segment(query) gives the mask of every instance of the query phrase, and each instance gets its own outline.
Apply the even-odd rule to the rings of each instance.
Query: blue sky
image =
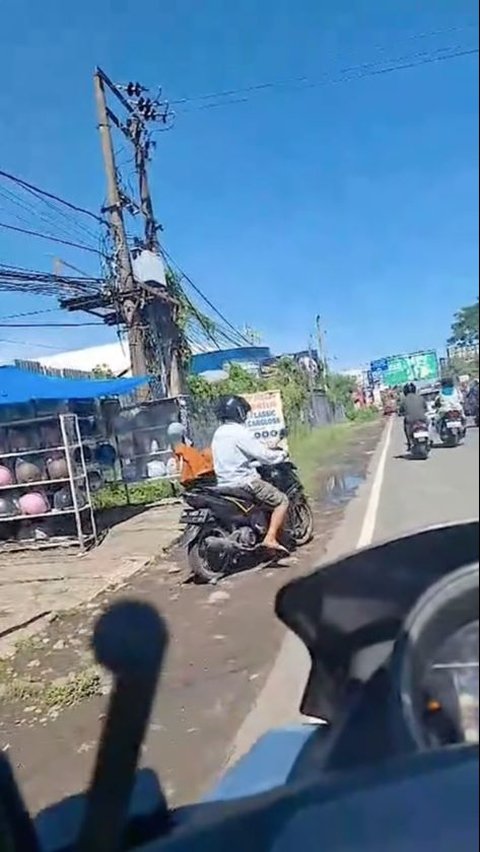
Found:
[[[335,85],[286,87],[252,94],[246,102],[213,109],[179,108],[173,130],[160,135],[151,179],[158,217],[164,224],[165,246],[205,292],[234,323],[254,326],[275,351],[305,347],[317,312],[325,319],[329,352],[340,366],[355,366],[380,355],[443,345],[453,312],[478,293],[477,56],[465,57]],[[470,48],[477,45],[476,19],[471,0],[355,0],[177,0],[172,4],[153,0],[84,0],[76,4],[52,0],[3,0],[0,38],[1,114],[0,167],[96,210],[103,201],[104,186],[92,95],[92,71],[99,63],[116,82],[138,79],[151,86],[160,84],[171,99],[292,78],[336,77],[345,67],[395,60],[411,53],[431,55],[443,48]],[[0,359],[36,355],[108,341],[111,333],[104,329],[85,328],[61,333],[44,329],[0,330]],[[55,255],[96,273],[95,257],[0,231],[0,262],[50,270]],[[0,315],[53,305],[48,301],[1,293]],[[28,345],[4,344],[6,337]]]

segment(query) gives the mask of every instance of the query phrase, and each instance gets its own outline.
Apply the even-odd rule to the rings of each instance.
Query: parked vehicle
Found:
[[[452,409],[441,414],[437,422],[437,430],[443,444],[449,447],[456,447],[466,435],[466,427],[463,416],[461,411]]]
[[[411,436],[411,447],[410,451],[413,458],[426,460],[429,455],[431,447],[431,435],[428,421],[422,420],[413,425]]]
[[[181,517],[181,523],[186,526],[180,543],[187,548],[189,564],[193,575],[198,582],[212,582],[243,567],[260,555],[259,549],[268,527],[268,509],[256,503],[250,491],[239,488],[222,488],[201,483],[184,493],[184,500],[188,505]],[[270,482],[289,497],[289,510],[281,542],[289,551],[307,543],[313,535],[313,515],[295,466],[290,460],[279,464],[259,467],[259,472],[262,478]]]
[[[312,663],[300,708],[309,723],[293,724],[267,732],[237,764],[230,767],[204,802],[171,809],[155,774],[149,770],[136,771],[168,639],[167,626],[148,604],[128,601],[114,605],[97,624],[93,643],[96,655],[113,676],[112,693],[89,791],[49,806],[32,822],[5,750],[0,752],[0,846],[13,852],[116,852],[121,849],[137,852],[244,852],[289,852],[299,850],[374,852],[394,849],[403,852],[472,850],[478,848],[478,644],[479,622],[478,521],[434,528],[357,552],[287,584],[277,595],[275,610],[282,623],[294,633],[308,651]]]

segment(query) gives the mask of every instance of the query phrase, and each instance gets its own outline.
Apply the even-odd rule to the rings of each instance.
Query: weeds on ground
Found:
[[[91,667],[75,675],[68,676],[46,683],[26,678],[14,678],[5,684],[1,700],[16,702],[34,701],[37,706],[46,709],[55,708],[59,710],[76,705],[83,701],[96,695],[102,694],[102,684],[100,674],[95,668]]]

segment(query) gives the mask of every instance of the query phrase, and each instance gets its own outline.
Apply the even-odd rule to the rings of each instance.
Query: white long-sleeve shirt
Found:
[[[274,464],[285,460],[285,453],[281,450],[271,450],[253,436],[247,427],[241,424],[233,423],[226,423],[218,427],[213,437],[212,448],[214,467],[218,485],[225,487],[247,485],[250,481],[260,478],[255,466],[255,462],[263,464]]]

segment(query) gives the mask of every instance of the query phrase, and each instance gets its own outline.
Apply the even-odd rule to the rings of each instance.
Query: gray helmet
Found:
[[[186,428],[182,423],[178,422],[179,421],[170,423],[167,429],[167,435],[170,442],[173,443],[184,440],[186,435]]]

